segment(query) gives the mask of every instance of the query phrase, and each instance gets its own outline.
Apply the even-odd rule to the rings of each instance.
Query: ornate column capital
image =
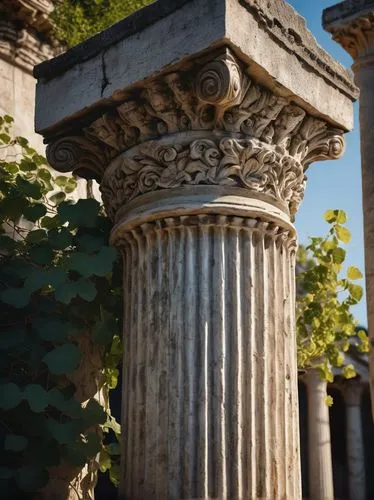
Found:
[[[346,0],[345,2],[329,8],[324,11],[323,20],[324,29],[332,34],[332,38],[344,48],[352,57],[355,61],[360,60],[360,62],[365,64],[374,62],[374,0]]]
[[[74,171],[83,177],[93,177],[100,181],[104,200],[111,218],[123,204],[144,194],[177,187],[208,185],[243,188],[247,192],[263,194],[270,200],[280,204],[289,215],[294,215],[303,196],[305,179],[304,172],[313,161],[339,158],[344,150],[343,130],[311,115],[291,99],[270,91],[250,78],[245,67],[228,48],[224,48],[212,55],[198,58],[179,70],[163,74],[116,96],[117,104],[82,128],[81,135],[60,138],[48,145],[47,157],[53,167],[61,171]]]

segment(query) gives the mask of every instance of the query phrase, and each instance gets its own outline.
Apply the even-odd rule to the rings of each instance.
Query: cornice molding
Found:
[[[331,64],[332,61],[328,55],[317,43],[314,37],[306,28],[305,20],[298,15],[294,8],[283,0],[274,0],[271,2],[266,2],[262,0],[239,0],[254,16],[263,29],[285,46],[285,48],[293,53],[302,61],[307,64],[348,96],[358,96],[358,91],[351,79],[344,74],[347,70],[335,62]],[[340,71],[335,70],[336,65]]]
[[[0,14],[3,19],[0,22],[0,57],[30,73],[32,73],[34,66],[55,56],[61,51],[59,45],[51,36],[52,25],[50,19],[50,14],[54,8],[53,3],[48,0],[5,0],[0,7]]]

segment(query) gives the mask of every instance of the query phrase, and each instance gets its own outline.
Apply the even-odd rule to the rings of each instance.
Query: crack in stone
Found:
[[[101,59],[102,61],[102,68],[103,76],[101,88],[101,97],[103,97],[104,92],[106,88],[110,83],[110,82],[107,76],[106,72],[105,53],[107,52],[103,51]]]

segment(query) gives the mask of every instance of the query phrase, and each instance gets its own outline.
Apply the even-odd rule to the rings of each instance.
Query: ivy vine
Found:
[[[62,464],[80,468],[92,459],[102,471],[109,470],[113,482],[118,480],[119,447],[114,437],[119,438],[120,427],[110,413],[107,390],[116,387],[121,353],[121,316],[120,266],[115,250],[108,246],[110,224],[99,203],[93,199],[71,200],[77,184],[73,177],[54,176],[43,157],[30,147],[26,139],[12,136],[12,117],[6,116],[0,119],[0,306],[2,313],[0,323],[0,436],[3,452],[0,456],[0,489],[2,498],[27,498],[47,484],[52,469]],[[100,403],[95,395],[100,391]]]
[[[343,246],[351,240],[350,230],[346,227],[347,217],[343,210],[328,210],[324,217],[330,227],[325,237],[312,237],[308,246],[299,248],[297,282],[298,291],[297,308],[297,330],[298,364],[299,368],[304,369],[315,367],[319,369],[322,378],[330,382],[334,379],[333,369],[337,369],[344,378],[352,378],[356,376],[356,372],[352,364],[346,364],[345,354],[353,343],[360,352],[368,352],[369,348],[368,339],[366,332],[357,328],[357,322],[352,314],[351,307],[358,303],[363,295],[362,286],[356,282],[363,277],[361,272],[356,266],[350,266],[343,275],[346,251]]]

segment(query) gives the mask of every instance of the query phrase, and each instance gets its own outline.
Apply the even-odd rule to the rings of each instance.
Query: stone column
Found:
[[[366,481],[365,472],[365,459],[362,427],[361,410],[361,400],[363,389],[363,385],[357,382],[352,381],[347,383],[343,388],[343,392],[346,404],[347,443],[349,484],[349,500],[365,500],[366,496],[365,485]]]
[[[105,34],[101,46],[96,44],[102,35],[60,59],[63,70],[57,60],[38,70],[39,129],[46,135],[48,159],[56,169],[98,178],[105,207],[114,224],[110,241],[122,251],[124,266],[124,345],[121,498],[128,500],[178,500],[187,499],[274,500],[301,499],[298,423],[294,277],[296,236],[292,221],[303,196],[306,169],[313,161],[340,157],[344,148],[343,132],[351,126],[351,85],[345,74],[340,75],[345,95],[331,81],[335,63],[312,40],[307,51],[291,40],[309,39],[305,29],[298,36],[293,28],[304,26],[295,12],[282,1],[262,9],[256,2],[180,0],[173,2],[156,2],[142,13]],[[46,106],[52,96],[67,95],[62,90],[72,84],[72,99]],[[279,57],[294,73],[269,76],[279,65]],[[94,62],[103,64],[103,80],[95,80]],[[281,21],[293,26],[292,37],[286,29],[277,30]],[[159,37],[165,37],[165,47],[160,51]],[[81,62],[76,62],[81,49],[85,53]],[[196,53],[186,54],[191,43]],[[281,13],[278,23],[270,21]],[[333,95],[340,105],[330,103]]]
[[[374,95],[373,91],[374,85],[374,4],[373,0],[363,0],[359,2],[352,0],[348,0],[324,10],[323,27],[332,34],[334,39],[351,55],[354,61],[352,68],[354,72],[356,82],[360,90],[360,125],[362,178],[365,246],[365,269],[369,334],[372,347],[374,343],[374,188]],[[371,347],[370,362],[370,380],[373,403],[374,399],[374,349]],[[374,404],[371,410],[374,417]]]
[[[334,500],[333,477],[331,447],[329,409],[326,403],[327,389],[327,382],[321,379],[319,372],[315,369],[311,369],[307,372],[306,377],[308,400],[308,446],[309,468],[309,488],[310,492],[309,496],[310,500]]]

